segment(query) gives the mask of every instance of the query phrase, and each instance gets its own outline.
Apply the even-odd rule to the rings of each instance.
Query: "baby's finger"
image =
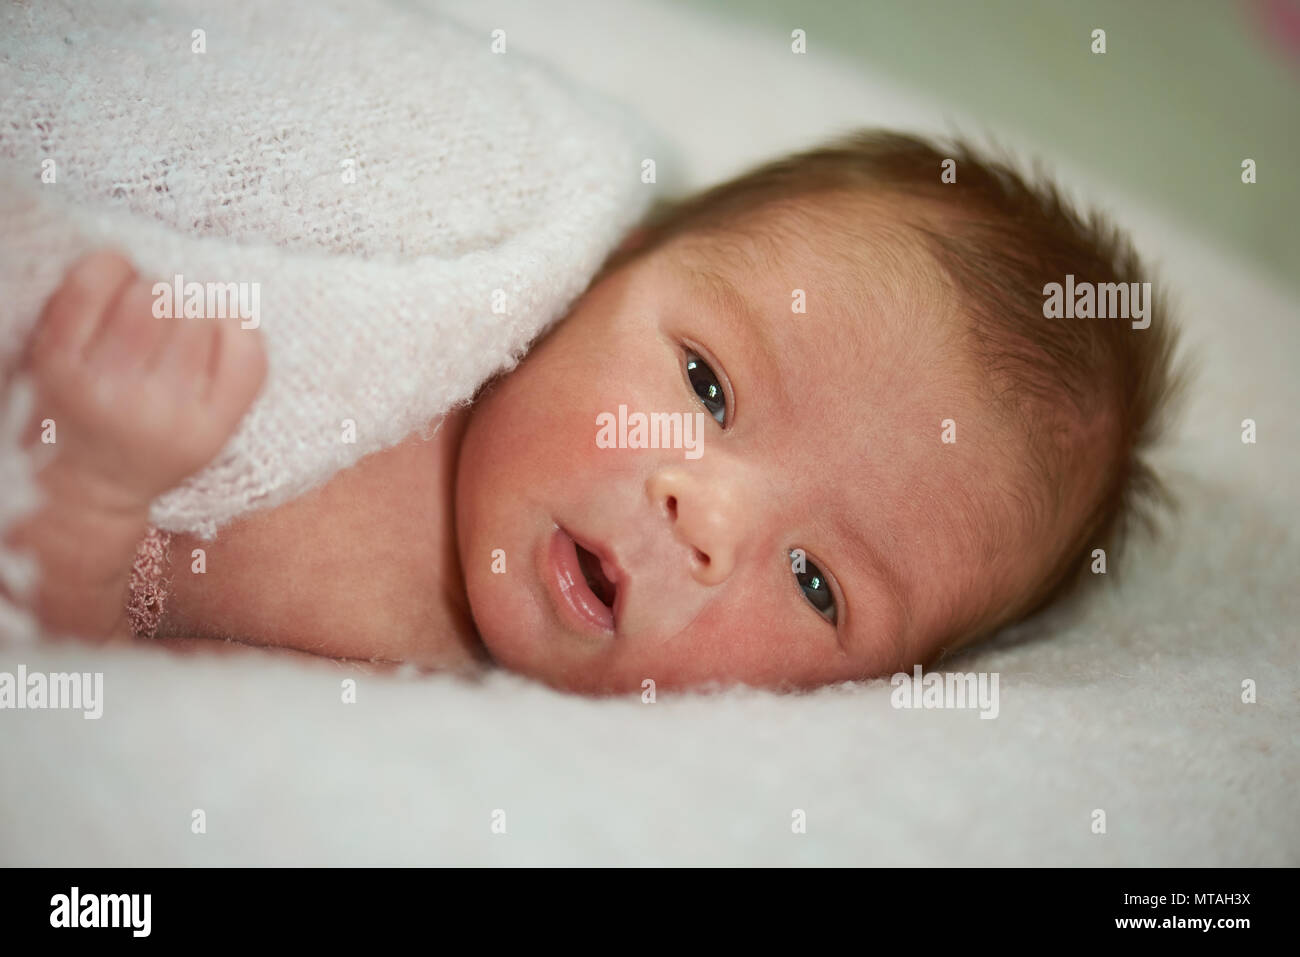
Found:
[[[170,327],[178,321],[169,317],[159,318],[153,315],[154,298],[151,283],[137,279],[130,284],[109,308],[109,313],[86,348],[87,364],[96,371],[127,372],[147,368],[155,353],[169,336]]]
[[[76,262],[65,275],[64,280],[47,302],[28,347],[30,360],[40,363],[55,353],[78,358],[95,333],[105,310],[125,285],[135,277],[134,269],[126,258],[113,251],[101,250],[89,254]]]
[[[268,367],[264,341],[258,329],[244,329],[239,324],[227,324],[223,326],[218,341],[209,392],[206,398],[209,403],[227,411],[233,424],[252,403],[264,383]]]
[[[213,354],[219,333],[221,320],[199,319],[173,319],[174,327],[157,357],[153,374],[172,396],[178,399],[201,399],[207,390]]]

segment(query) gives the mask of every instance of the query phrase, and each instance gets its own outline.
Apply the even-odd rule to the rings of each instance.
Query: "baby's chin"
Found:
[[[633,685],[617,681],[610,650],[586,645],[575,636],[565,633],[545,604],[546,597],[521,582],[512,581],[512,574],[496,575],[488,573],[466,578],[467,591],[475,626],[487,655],[499,667],[546,684],[563,691],[583,693],[615,693]]]
[[[615,637],[602,643],[566,631],[561,624],[551,619],[547,608],[536,603],[499,602],[484,610],[474,605],[474,590],[471,586],[471,601],[480,637],[491,660],[501,668],[540,682],[560,691],[590,695],[641,694],[648,678],[660,687],[683,686],[677,662],[659,666],[635,660]]]
[[[573,637],[546,629],[524,636],[516,625],[507,625],[503,628],[479,633],[493,662],[506,670],[543,683],[559,691],[593,695],[619,694],[640,690],[640,679],[633,675],[623,674],[607,653],[585,657],[557,654],[547,649],[555,649],[573,641]]]

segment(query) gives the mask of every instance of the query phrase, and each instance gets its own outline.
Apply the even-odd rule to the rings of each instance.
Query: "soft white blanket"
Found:
[[[268,385],[216,461],[154,504],[152,519],[160,528],[208,533],[249,509],[273,507],[304,492],[365,455],[398,442],[474,392],[489,375],[512,365],[539,331],[565,311],[651,197],[639,177],[642,132],[630,116],[527,58],[509,44],[426,11],[344,2],[129,3],[100,6],[75,2],[7,5],[0,10],[0,251],[0,366],[10,362],[64,269],[88,248],[108,243],[129,253],[143,275],[173,283],[240,283],[244,310],[236,320],[265,334],[270,363]],[[24,480],[11,437],[0,450],[15,487]]]
[[[449,679],[362,679],[355,704],[342,703],[343,669],[263,659],[207,661],[36,647],[0,653],[0,669],[104,671],[104,717],[92,722],[73,712],[0,712],[0,863],[96,865],[187,864],[1072,864],[1101,866],[1300,864],[1299,788],[1300,527],[1294,490],[1300,486],[1300,387],[1293,373],[1300,347],[1297,301],[1230,255],[1083,174],[1034,142],[1072,185],[1085,186],[1134,229],[1178,296],[1190,341],[1202,354],[1202,377],[1174,441],[1160,458],[1185,508],[1162,543],[1143,542],[1111,573],[1113,589],[1029,624],[949,665],[1001,674],[999,718],[981,721],[976,712],[894,710],[886,681],[787,697],[753,692],[598,701],[563,696],[502,673],[479,685]],[[676,138],[678,159],[658,153],[660,185],[699,186],[757,160],[859,124],[944,128],[946,112],[826,53],[814,35],[805,58],[788,54],[788,30],[745,28],[655,0],[462,1],[451,8],[482,31],[505,29],[514,48],[538,53],[630,104]],[[1259,423],[1259,442],[1243,446],[1239,423],[1249,416]],[[1257,682],[1256,703],[1242,702],[1243,680]],[[206,812],[206,834],[193,833],[193,811]],[[1106,811],[1106,832],[1093,833],[1096,810]],[[795,811],[806,812],[806,833],[794,833]]]

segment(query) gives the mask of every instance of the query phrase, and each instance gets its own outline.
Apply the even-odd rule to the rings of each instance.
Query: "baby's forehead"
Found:
[[[871,396],[870,382],[911,379],[931,369],[949,381],[959,378],[968,382],[975,373],[958,308],[939,266],[913,237],[903,237],[896,223],[869,222],[856,232],[844,225],[825,227],[826,216],[785,215],[722,231],[698,232],[680,237],[664,249],[671,274],[682,288],[705,304],[705,316],[717,318],[728,334],[768,353],[788,374],[803,367],[822,381],[840,384],[869,385],[840,395],[841,403]]]
[[[716,280],[757,293],[770,303],[781,300],[785,310],[769,314],[774,318],[797,317],[824,318],[836,324],[841,338],[850,338],[863,324],[850,322],[855,316],[883,320],[922,319],[955,313],[951,284],[920,232],[910,225],[905,198],[829,195],[776,202],[718,224],[682,233],[666,244],[677,265],[718,284]]]

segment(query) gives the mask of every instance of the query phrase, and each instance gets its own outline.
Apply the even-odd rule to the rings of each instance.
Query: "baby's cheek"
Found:
[[[779,614],[770,602],[739,595],[733,600],[717,603],[708,608],[683,631],[657,649],[652,661],[674,680],[689,681],[723,680],[760,683],[768,681],[793,680],[806,663],[800,649],[802,638],[779,626]]]

